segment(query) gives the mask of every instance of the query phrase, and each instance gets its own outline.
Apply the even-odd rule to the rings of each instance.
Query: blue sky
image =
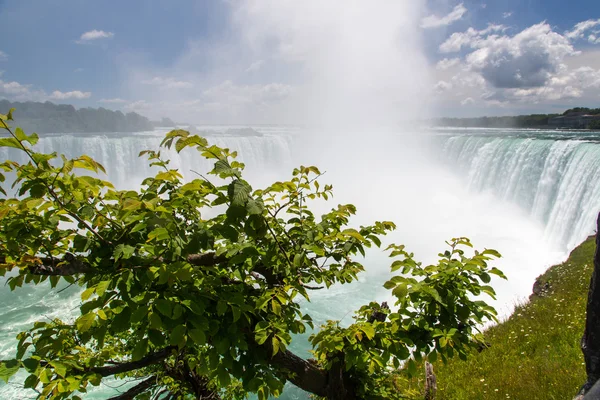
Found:
[[[422,0],[370,1],[207,0],[97,1],[75,0],[0,0],[0,98],[55,102],[139,112],[154,118],[168,115],[178,120],[214,123],[292,122],[298,108],[310,115],[329,106],[324,97],[338,102],[350,93],[364,95],[364,101],[381,102],[381,96],[370,97],[365,87],[407,92],[405,99],[389,95],[390,104],[407,104],[419,96],[419,110],[431,115],[457,116],[490,115],[556,111],[575,105],[600,106],[600,3],[596,0],[534,0],[478,1]],[[398,48],[383,46],[389,33]],[[362,53],[375,60],[369,64],[355,56]],[[381,71],[381,64],[391,64],[390,70]],[[318,96],[319,107],[309,108]],[[326,55],[336,54],[339,64]],[[395,57],[396,51],[411,57]]]

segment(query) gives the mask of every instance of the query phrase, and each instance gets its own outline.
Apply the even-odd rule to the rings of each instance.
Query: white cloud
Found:
[[[494,88],[515,88],[538,87],[543,86],[553,74],[557,73],[565,57],[577,53],[567,38],[553,31],[547,23],[541,23],[532,26],[513,36],[503,36],[491,35],[485,38],[478,39],[470,44],[475,50],[466,57],[467,64],[471,69],[480,73]]]
[[[151,79],[143,80],[142,83],[146,85],[150,85],[159,87],[162,89],[184,89],[193,87],[193,84],[191,82],[178,80],[174,78],[170,77],[165,78],[156,76]]]
[[[501,25],[491,25],[480,31],[470,28],[466,31],[452,34],[440,47],[440,51],[444,53],[461,51],[465,47],[471,49],[465,58],[465,68],[480,75],[491,87],[504,89],[542,87],[555,74],[559,72],[565,57],[578,54],[567,38],[555,32],[547,23],[543,22],[527,28],[512,36],[498,33],[503,32],[507,29]]]
[[[452,83],[444,81],[440,81],[434,86],[434,90],[438,93],[442,93],[451,90],[453,87]]]
[[[599,39],[600,32],[596,21],[585,21],[576,25],[573,30],[565,33],[556,32],[545,22],[533,25],[519,32],[508,34],[503,26],[492,26],[480,31],[473,29],[451,35],[440,47],[440,52],[467,51],[463,58],[445,58],[437,63],[434,74],[439,82],[434,89],[438,102],[453,108],[458,104],[491,108],[495,107],[518,112],[525,108],[546,113],[548,106],[559,103],[566,107],[597,103],[600,86],[600,51],[589,48],[577,49],[572,42],[579,39],[593,42]]]
[[[513,14],[512,10],[511,12],[504,12],[502,16],[502,18],[506,19],[507,18],[511,17]]]
[[[120,104],[127,103],[127,100],[122,99],[118,98],[114,98],[110,99],[102,99],[98,101],[99,103],[116,104]]]
[[[12,82],[5,82],[0,79],[0,94],[5,94],[14,96],[18,96],[18,97],[26,95],[30,93],[30,89],[31,85],[24,85],[14,81]]]
[[[482,40],[483,37],[492,33],[504,32],[507,28],[503,25],[490,24],[486,29],[480,30],[476,30],[472,28],[468,28],[468,30],[464,32],[455,32],[439,46],[440,52],[445,53],[459,52],[464,47],[475,47],[476,43]]]
[[[449,59],[447,58],[441,59],[443,60],[438,61],[436,65],[436,69],[441,70],[445,70],[453,67],[459,64],[461,59],[457,58],[453,58]]]
[[[56,90],[48,97],[51,99],[59,100],[76,99],[86,99],[91,97],[91,92],[83,92],[78,90],[74,91],[67,92],[63,92]]]
[[[254,72],[259,70],[264,64],[264,60],[256,60],[258,61],[254,61],[246,70],[246,72]]]
[[[115,36],[113,32],[108,32],[101,30],[92,30],[82,34],[77,42],[77,43],[81,44],[96,40],[113,38]]]
[[[91,97],[91,92],[83,92],[78,90],[67,92],[63,92],[56,90],[50,94],[41,89],[37,89],[28,84],[24,84],[14,81],[6,81],[0,80],[0,97],[4,97],[10,100],[17,101],[37,101],[41,102],[51,100],[79,100]]]
[[[600,25],[600,19],[595,20],[588,20],[577,23],[574,27],[573,30],[565,32],[565,36],[571,40],[575,40],[585,38],[587,32],[591,29],[596,27]],[[591,43],[595,42],[596,37],[593,32],[591,35],[593,38],[588,37],[588,39]]]
[[[8,59],[8,55],[4,52],[0,50],[0,61],[6,61]]]
[[[450,13],[442,17],[439,17],[435,15],[431,15],[426,17],[422,19],[421,23],[421,27],[426,29],[431,28],[436,28],[449,25],[461,19],[467,12],[467,10],[463,3],[462,3],[454,7],[454,8]]]
[[[597,35],[600,34],[600,32],[594,32],[588,36],[588,41],[593,44],[600,44],[600,36]]]

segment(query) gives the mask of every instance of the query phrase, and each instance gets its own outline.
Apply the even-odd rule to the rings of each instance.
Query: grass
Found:
[[[593,268],[594,240],[590,238],[573,251],[565,263],[551,267],[539,279],[550,284],[549,292],[544,297],[535,297],[530,301],[516,307],[514,313],[506,320],[488,329],[484,334],[490,347],[479,353],[475,352],[465,361],[454,359],[444,365],[440,362],[434,364],[438,387],[436,400],[485,399],[519,399],[536,400],[571,399],[585,380],[585,367],[580,347],[580,340],[584,329],[587,294]],[[422,379],[413,379],[409,386],[422,388]]]

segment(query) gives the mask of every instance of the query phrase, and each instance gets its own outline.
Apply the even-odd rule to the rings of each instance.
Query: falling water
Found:
[[[499,198],[516,204],[523,209],[535,220],[540,222],[545,228],[545,239],[552,245],[569,251],[593,232],[595,218],[600,208],[600,135],[595,140],[578,140],[570,134],[568,138],[555,135],[548,137],[541,132],[532,137],[479,135],[475,136],[469,135],[443,136],[443,152],[446,156],[448,162],[464,175],[471,190],[481,192],[490,190]]]

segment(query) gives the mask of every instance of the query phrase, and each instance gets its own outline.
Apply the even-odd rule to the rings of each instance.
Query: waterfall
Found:
[[[579,140],[571,135],[566,138],[556,137],[556,135],[500,135],[479,134],[475,135],[455,135],[441,136],[442,151],[448,163],[458,170],[466,179],[471,190],[478,191],[492,191],[496,196],[520,206],[535,219],[545,225],[545,238],[551,245],[570,250],[593,232],[595,217],[600,209],[600,143],[592,140]]]
[[[204,174],[212,168],[214,161],[204,159],[196,150],[189,148],[179,153],[172,149],[160,149],[160,144],[164,137],[164,131],[151,131],[138,134],[123,134],[85,135],[69,134],[41,137],[36,147],[36,151],[44,153],[57,152],[71,158],[84,154],[90,156],[104,166],[107,172],[107,177],[118,189],[125,189],[137,186],[146,178],[159,172],[156,167],[150,167],[146,157],[138,157],[141,150],[161,150],[162,158],[170,160],[169,167],[179,170],[187,181],[198,177],[193,171]],[[204,135],[210,144],[238,151],[237,160],[247,164],[249,174],[261,175],[270,170],[279,170],[283,167],[289,169],[291,135],[279,132],[250,136],[220,134],[216,131],[208,135]],[[19,162],[27,162],[25,155],[18,150],[7,148],[0,148],[0,161],[9,159]]]

